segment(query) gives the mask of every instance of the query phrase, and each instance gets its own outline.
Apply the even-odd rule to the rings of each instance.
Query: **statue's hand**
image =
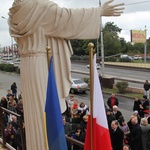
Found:
[[[114,1],[112,0],[110,0],[106,2],[101,6],[101,16],[119,16],[123,13],[124,7],[120,7],[120,6],[124,6],[124,3],[121,3],[113,5],[108,5]]]

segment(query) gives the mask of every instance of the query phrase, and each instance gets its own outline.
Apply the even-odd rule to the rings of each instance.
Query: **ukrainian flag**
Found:
[[[45,122],[47,138],[47,143],[49,150],[67,150],[66,138],[65,137],[64,127],[62,123],[62,119],[60,107],[58,93],[57,94],[57,89],[55,79],[53,65],[52,57],[51,56],[50,64],[48,80],[47,89],[47,93],[45,109]]]

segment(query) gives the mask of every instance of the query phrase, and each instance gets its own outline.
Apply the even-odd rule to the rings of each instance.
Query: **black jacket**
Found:
[[[140,114],[140,109],[139,105],[143,104],[142,103],[139,99],[138,101],[134,101],[133,110],[133,111],[137,110]]]
[[[123,148],[123,144],[124,134],[122,130],[118,127],[114,133],[114,131],[112,128],[110,131],[111,141],[113,149],[114,150],[122,150]]]

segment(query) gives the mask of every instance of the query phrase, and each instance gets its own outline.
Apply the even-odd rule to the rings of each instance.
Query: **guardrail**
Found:
[[[3,112],[5,112],[10,115],[10,114],[16,116],[18,118],[20,127],[21,134],[21,138],[22,150],[26,150],[26,146],[25,141],[23,134],[22,121],[21,115],[18,114],[8,110],[9,109],[6,109],[2,107],[0,107],[0,128],[2,135],[2,139],[0,139],[0,144],[1,142],[3,146],[5,149],[5,147],[10,150],[15,150],[15,148],[14,148],[6,142],[5,132],[4,129],[5,131],[3,120]],[[84,147],[84,143],[70,137],[66,136],[66,140],[70,143],[74,145],[76,145],[83,149]]]
[[[22,126],[23,128],[22,123],[22,116],[18,114],[8,110],[9,109],[6,109],[2,107],[0,107],[0,129],[2,133],[2,141],[3,147],[6,147],[10,150],[14,150],[13,146],[12,148],[8,143],[6,143],[5,131],[3,130],[5,130],[3,120],[3,112],[5,112],[10,115],[10,114],[16,116],[18,118],[20,127],[21,141],[22,146],[22,150],[26,150],[26,146],[25,141],[23,134],[23,130]]]

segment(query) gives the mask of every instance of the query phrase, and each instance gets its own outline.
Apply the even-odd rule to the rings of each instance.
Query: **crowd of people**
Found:
[[[4,135],[7,143],[8,143],[13,147],[18,150],[22,150],[21,133],[21,126],[22,126],[24,139],[25,141],[25,130],[24,117],[23,106],[23,102],[21,92],[18,96],[17,93],[17,86],[15,82],[10,86],[10,87],[9,91],[8,89],[6,95],[1,97],[0,106],[14,113],[16,113],[14,114],[9,114],[7,111],[4,111],[2,112],[3,116],[4,130]],[[20,116],[22,121],[22,125],[21,123],[20,125],[19,118],[15,115],[16,114],[21,115]],[[2,131],[0,131],[0,134],[2,134]]]
[[[146,94],[145,96],[144,94],[143,99],[139,99],[136,95],[133,105],[133,115],[129,116],[129,120],[125,120],[124,115],[119,108],[119,100],[113,92],[112,94],[108,99],[105,105],[107,122],[108,122],[108,128],[110,133],[110,137],[112,145],[112,150],[150,150],[150,131],[149,100]],[[65,135],[84,143],[85,141],[86,132],[87,124],[88,120],[89,108],[84,102],[79,102],[72,93],[69,98],[66,102],[67,109],[62,115],[62,122],[64,126]],[[8,143],[18,150],[22,149],[21,141],[20,128],[20,124],[18,123],[18,119],[15,115],[11,115],[6,112],[3,112],[3,120],[5,129],[4,131],[7,144]],[[22,119],[24,122],[23,105],[22,97],[21,93],[17,96],[17,87],[15,83],[13,83],[10,88],[7,92],[6,96],[1,97],[0,105],[4,108],[21,115]],[[78,146],[67,142],[68,150],[83,150]],[[25,137],[25,126],[23,121],[23,125],[24,139]]]
[[[110,137],[112,145],[112,150],[150,150],[150,126],[149,105],[149,100],[145,94],[141,100],[136,96],[134,101],[133,102],[133,112],[130,117],[129,115],[129,120],[125,120],[123,113],[119,110],[119,101],[115,94],[113,92],[112,95],[108,98],[107,103],[108,104],[105,104],[107,123],[108,121],[108,128],[110,133]],[[80,141],[83,142],[85,141],[86,131],[86,125],[87,127],[89,109],[88,106],[83,103],[84,102],[79,103],[77,99],[71,94],[69,99],[66,103],[68,107],[67,111],[63,113],[62,119],[63,121],[66,136],[68,136]],[[71,150],[72,146],[74,150],[82,150],[82,148],[77,147],[79,146],[72,145],[68,142],[68,149]]]

